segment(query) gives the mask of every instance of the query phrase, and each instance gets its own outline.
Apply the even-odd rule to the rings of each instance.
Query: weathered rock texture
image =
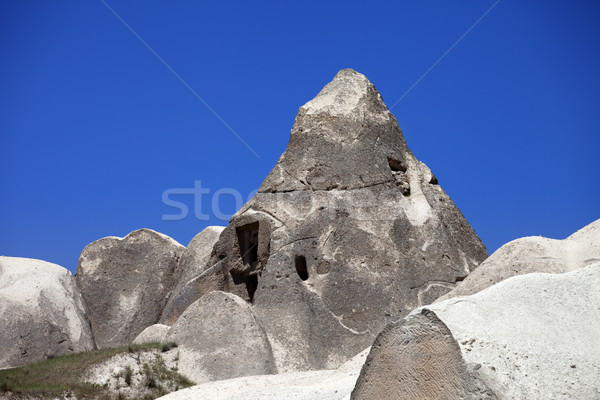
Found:
[[[389,327],[380,334],[358,380],[352,399],[393,398],[404,398],[408,385],[415,398],[430,398],[422,394],[422,386],[437,383],[435,379],[448,377],[448,372],[440,373],[428,381],[419,378],[427,377],[426,371],[437,370],[453,364],[440,358],[432,365],[421,365],[419,357],[411,357],[410,351],[401,349],[403,327],[413,324],[411,341],[423,341],[434,335],[440,339],[450,335],[446,340],[459,344],[461,357],[468,369],[477,373],[478,379],[500,399],[600,399],[600,342],[597,337],[600,330],[600,262],[563,274],[549,274],[535,273],[510,278],[471,296],[458,297],[417,310],[395,326]],[[431,328],[437,328],[432,322],[415,320],[421,313],[428,313],[432,320],[439,319],[450,331],[444,331],[437,323],[439,331],[433,333]],[[399,371],[411,371],[418,378],[413,380],[393,380]],[[376,390],[390,395],[370,397]],[[366,387],[375,391],[362,391]],[[451,353],[457,355],[455,347]],[[378,349],[378,342],[384,346]]]
[[[474,294],[503,280],[513,276],[536,272],[549,273],[562,273],[577,269],[595,262],[600,261],[600,220],[597,220],[576,232],[564,240],[557,240],[545,238],[540,236],[520,238],[505,244],[487,259],[462,282],[461,282],[451,291],[435,301],[440,302],[453,297]]]
[[[344,400],[348,399],[357,379],[369,349],[366,349],[336,370],[326,370],[280,373],[282,374],[245,377],[206,383],[172,393],[160,399],[163,400],[194,400],[200,398],[214,400],[236,400],[240,399],[249,400]]]
[[[234,293],[250,301],[269,335],[280,371],[335,368],[371,343],[385,325],[404,316],[414,308],[431,302],[454,287],[456,281],[462,279],[488,256],[484,246],[427,166],[417,160],[407,147],[397,122],[372,84],[362,75],[352,70],[342,70],[314,99],[300,108],[291,135],[288,147],[253,197],[232,219],[215,246],[207,272],[212,279],[205,292],[216,288]]]
[[[171,327],[166,325],[160,324],[156,324],[150,326],[146,328],[133,340],[133,344],[156,343],[162,343],[166,342],[166,338],[170,328]]]
[[[81,296],[69,271],[55,264],[33,259],[8,257],[1,256],[0,261],[0,368],[15,367],[52,356],[94,350],[94,343],[89,323],[86,318]]]
[[[209,291],[212,274],[206,271],[207,263],[209,259],[214,245],[225,227],[209,226],[193,238],[188,245],[184,254],[176,270],[174,279],[176,283],[170,295],[160,320],[162,324],[172,325],[185,310],[190,305],[204,294]]]
[[[249,304],[239,297],[229,293],[213,291],[195,302],[181,315],[169,331],[166,341],[177,343],[180,353],[179,372],[197,383],[245,376],[277,373],[271,348],[265,332]]]
[[[158,322],[166,302],[167,297],[174,285],[174,273],[185,248],[167,236],[148,229],[141,229],[131,233],[124,238],[110,237],[101,239],[90,244],[82,251],[76,273],[76,279],[86,304],[96,343],[99,348],[115,347],[131,343],[145,328]]]
[[[454,400],[463,399],[481,400],[497,398],[479,378],[477,370],[464,361],[460,348],[447,326],[431,311],[423,309],[418,313],[412,314],[399,324],[389,324],[376,339],[352,394],[352,399]]]

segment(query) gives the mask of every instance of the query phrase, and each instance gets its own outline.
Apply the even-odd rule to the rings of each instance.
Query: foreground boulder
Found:
[[[266,375],[238,378],[206,383],[172,393],[160,398],[164,400],[192,400],[200,398],[214,400],[235,400],[239,399],[252,400],[348,400],[369,350],[366,349],[335,370],[326,370],[282,373],[275,375]]]
[[[408,400],[471,400],[498,399],[495,395],[480,379],[476,368],[464,362],[459,345],[446,325],[431,310],[423,309],[416,313],[410,314],[402,323],[390,324],[376,339],[353,393],[352,399],[395,399],[400,398]]]
[[[141,229],[130,233],[125,238],[109,237],[93,242],[82,251],[76,273],[77,284],[84,298],[96,343],[99,348],[115,347],[129,344],[147,327],[158,322],[164,308],[167,297],[174,285],[174,273],[185,248],[167,236],[148,229]]]
[[[405,319],[387,328],[379,335],[363,368],[351,399],[419,399],[423,398],[440,399],[486,398],[513,399],[595,399],[600,397],[600,342],[597,337],[600,330],[600,262],[565,274],[547,274],[537,273],[513,277],[471,296],[455,298],[416,310]],[[468,385],[480,391],[480,397],[461,396]],[[431,391],[435,385],[445,385],[448,389],[447,394]]]
[[[551,273],[561,273],[571,271],[583,267],[592,263],[600,261],[600,220],[597,220],[576,232],[564,240],[556,240],[537,236],[520,238],[505,244],[495,252],[452,290],[435,301],[440,302],[453,297],[473,294],[510,277],[534,272]]]
[[[150,326],[145,329],[133,340],[133,344],[158,343],[165,343],[167,335],[171,327],[166,325],[160,324],[155,324]]]
[[[403,317],[414,308],[431,302],[451,289],[488,256],[485,247],[426,165],[418,161],[408,148],[396,120],[386,107],[378,92],[365,76],[349,69],[342,71],[311,101],[300,108],[290,138],[288,147],[252,199],[234,216],[216,244],[207,271],[211,278],[211,290],[216,288],[234,293],[250,302],[269,335],[280,371],[335,368],[371,343],[387,323]]]
[[[94,350],[94,342],[89,323],[85,316],[85,311],[81,296],[69,271],[58,265],[39,260],[1,256],[0,264],[0,368],[15,367],[52,356]]]
[[[180,352],[179,372],[197,383],[245,376],[277,373],[271,348],[266,333],[247,302],[235,295],[218,291],[214,291],[204,296],[187,308],[167,334],[166,341],[176,343]]]
[[[160,319],[161,323],[169,325],[173,325],[177,319],[185,310],[190,305],[204,294],[216,289],[220,286],[211,286],[212,275],[206,268],[214,245],[225,227],[209,226],[193,238],[188,245],[178,266],[174,277],[175,285],[170,295],[167,303]]]

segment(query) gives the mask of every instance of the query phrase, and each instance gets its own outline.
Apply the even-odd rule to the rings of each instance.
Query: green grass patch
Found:
[[[83,380],[88,369],[107,360],[120,353],[127,353],[144,352],[153,350],[164,351],[165,345],[160,343],[150,343],[141,345],[131,345],[123,347],[99,350],[63,356],[58,356],[26,365],[21,367],[4,370],[0,370],[0,394],[4,392],[12,392],[15,397],[42,397],[55,396],[62,398],[65,392],[80,399],[87,398],[110,398],[107,388],[102,385],[87,383]],[[190,386],[194,384],[175,371],[167,370],[161,359],[157,358],[157,362],[150,367],[146,367],[154,376],[169,379],[181,388]],[[126,370],[124,378],[127,383],[131,383],[131,371]]]

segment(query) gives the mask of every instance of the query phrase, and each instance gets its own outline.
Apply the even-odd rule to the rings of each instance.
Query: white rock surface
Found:
[[[470,297],[459,297],[426,307],[434,312],[448,327],[459,344],[465,361],[472,364],[481,364],[480,376],[499,397],[505,399],[600,399],[600,289],[600,262],[584,268],[563,274],[547,274],[537,273],[510,278]]]
[[[166,342],[166,338],[170,328],[171,327],[166,325],[160,324],[155,324],[150,326],[145,329],[134,339],[133,344],[156,343],[162,343]]]
[[[351,70],[341,70],[336,76],[333,81],[326,85],[315,98],[303,105],[301,109],[305,111],[307,115],[316,114],[326,114],[334,116],[340,116],[360,119],[367,115],[373,115],[368,106],[369,100],[367,94],[372,91],[370,82],[366,77]],[[376,117],[383,119],[392,115],[388,113],[376,114]],[[373,93],[382,104],[383,100],[378,92]]]
[[[488,397],[506,400],[578,399],[600,400],[600,262],[580,269],[562,274],[533,273],[510,278],[474,295],[454,298],[415,310],[403,320],[389,326],[378,337],[362,371],[352,396],[352,400],[371,399],[373,393],[388,393],[387,399],[404,392],[412,394],[401,398],[422,399],[424,391],[442,383],[428,372],[440,367],[439,364],[424,363],[421,356],[406,357],[406,352],[396,351],[407,341],[420,344],[430,336],[436,336],[435,329],[424,329],[438,326],[437,340],[450,337],[455,345],[452,353],[460,356],[460,380],[455,373],[448,382],[477,383],[477,387],[486,389]],[[434,399],[455,399],[441,393]]]
[[[458,296],[464,296],[476,293],[505,279],[514,276],[537,272],[546,273],[561,273],[571,271],[583,267],[592,263],[600,261],[600,220],[596,220],[563,240],[557,240],[538,236],[526,237],[514,240],[504,245],[495,252],[476,269],[469,274],[464,281],[457,285],[453,290],[437,299],[436,303]]]
[[[52,356],[92,350],[94,343],[89,323],[86,318],[82,299],[71,273],[61,266],[40,260],[1,256],[0,264],[0,368],[18,366]]]
[[[172,393],[160,398],[166,400],[189,400],[201,398],[215,400],[337,400],[348,399],[356,381],[369,349],[366,349],[336,370],[329,370],[298,372],[290,372],[274,375],[253,376],[206,383]]]

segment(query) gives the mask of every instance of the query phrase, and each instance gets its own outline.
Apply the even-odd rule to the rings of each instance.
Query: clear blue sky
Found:
[[[368,76],[390,107],[493,5],[495,1],[279,2],[105,1],[261,158],[255,157],[193,93],[100,1],[3,0],[0,5],[0,254],[52,261],[74,271],[80,252],[88,243],[108,235],[121,236],[144,226],[167,234],[184,244],[207,225],[226,225],[213,216],[208,222],[194,218],[191,195],[173,196],[190,207],[190,215],[182,221],[163,221],[163,215],[178,212],[161,201],[163,192],[171,188],[192,188],[197,180],[212,193],[203,197],[203,214],[210,214],[212,194],[220,188],[233,188],[246,197],[257,188],[286,147],[297,108],[316,95],[339,69],[350,67]],[[512,239],[528,235],[562,238],[600,217],[600,41],[600,1],[530,1],[502,0],[392,110],[417,158],[427,163],[491,252]],[[236,205],[232,196],[221,196],[220,212],[232,214]]]

